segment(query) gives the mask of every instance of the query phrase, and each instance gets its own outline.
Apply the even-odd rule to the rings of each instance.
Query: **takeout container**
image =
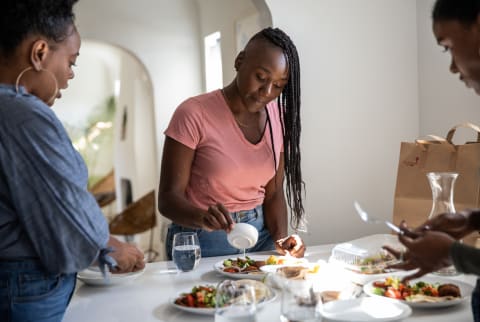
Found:
[[[245,223],[236,223],[233,228],[229,234],[227,234],[227,239],[230,244],[234,247],[240,249],[247,249],[253,247],[257,243],[258,237],[258,230],[253,226],[249,224]]]
[[[355,283],[363,285],[369,281],[390,273],[385,271],[386,267],[399,261],[396,258],[381,247],[387,245],[402,252],[405,248],[400,243],[395,235],[385,234],[376,234],[336,245],[332,250],[329,262],[345,269],[351,280]]]

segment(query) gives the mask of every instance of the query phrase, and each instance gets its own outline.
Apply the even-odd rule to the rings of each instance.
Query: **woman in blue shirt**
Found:
[[[105,263],[118,272],[134,271],[144,267],[143,254],[136,248],[109,237],[108,226],[94,198],[87,190],[87,169],[81,157],[74,149],[62,125],[50,107],[68,85],[68,81],[74,77],[73,67],[79,54],[80,38],[75,26],[72,8],[76,0],[1,0],[0,5],[0,276],[0,316],[2,321],[61,321],[74,289],[76,273],[97,261],[103,268]]]

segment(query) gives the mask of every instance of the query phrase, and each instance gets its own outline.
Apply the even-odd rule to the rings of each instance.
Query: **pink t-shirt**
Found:
[[[186,197],[195,205],[206,210],[211,204],[222,203],[231,212],[251,209],[263,203],[266,185],[275,175],[273,152],[270,131],[267,123],[262,139],[256,144],[252,144],[245,138],[223,96],[220,89],[212,92],[187,99],[176,110],[164,134],[194,150],[195,154],[192,166],[190,179],[186,191]],[[283,147],[283,139],[281,123],[276,102],[271,101],[267,106],[272,128],[277,165]]]

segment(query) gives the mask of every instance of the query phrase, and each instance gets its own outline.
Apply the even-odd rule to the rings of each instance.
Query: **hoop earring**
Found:
[[[40,68],[39,72],[45,71],[46,73],[50,75],[54,82],[55,86],[55,91],[53,95],[51,97],[46,103],[50,105],[51,102],[52,104],[57,95],[58,91],[58,83],[56,78],[54,74],[50,71],[46,69]],[[16,93],[18,94],[19,90],[19,85],[21,77],[28,71],[32,70],[34,69],[30,66],[20,72],[16,79],[15,86]]]

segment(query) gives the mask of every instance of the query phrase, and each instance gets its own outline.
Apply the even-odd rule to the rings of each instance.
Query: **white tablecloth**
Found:
[[[202,258],[199,265],[194,271],[185,273],[172,273],[174,267],[172,262],[160,262],[148,264],[145,273],[134,281],[128,284],[103,287],[95,287],[84,285],[79,281],[74,295],[65,315],[64,322],[153,322],[163,321],[167,322],[213,321],[213,316],[207,316],[197,315],[181,311],[170,305],[174,298],[182,291],[189,291],[192,286],[200,284],[215,284],[226,278],[213,270],[213,264],[226,257],[215,257],[211,258]],[[403,321],[412,322],[424,322],[428,321],[443,322],[450,322],[473,321],[469,301],[465,302],[459,305],[451,307],[424,310],[414,309],[412,315]],[[257,322],[265,322],[280,321],[280,295],[275,301],[257,312]],[[328,258],[333,245],[309,246],[306,257],[311,261]],[[456,279],[474,284],[475,276],[459,275]]]

